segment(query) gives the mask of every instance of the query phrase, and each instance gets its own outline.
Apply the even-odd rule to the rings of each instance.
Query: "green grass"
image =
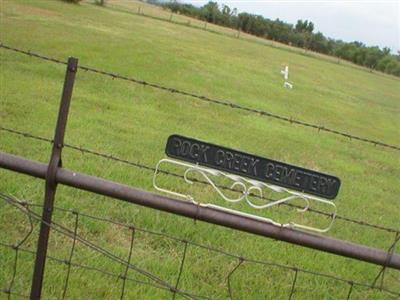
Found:
[[[0,1],[0,38],[3,43],[65,60],[69,56],[77,56],[82,64],[220,99],[230,99],[235,103],[280,114],[396,145],[400,145],[400,81],[396,78],[330,62],[242,39],[238,39],[193,28],[90,4],[70,5],[60,1]],[[336,202],[340,215],[399,229],[400,158],[397,152],[244,112],[90,73],[81,71],[77,74],[66,137],[66,143],[82,146],[153,166],[164,156],[164,148],[167,136],[176,133],[336,175],[342,179],[342,187]],[[231,251],[242,256],[288,264],[364,282],[371,283],[380,269],[376,266],[199,222],[102,197],[60,185],[57,194],[56,205],[115,219]],[[0,49],[0,125],[52,138],[65,71],[63,66]],[[184,290],[223,299],[227,297],[226,276],[238,262],[205,250],[189,247],[180,286]],[[293,277],[293,273],[246,263],[232,277],[233,296],[239,299],[284,299],[288,297]],[[134,245],[132,261],[174,284],[178,273],[183,244],[139,233]],[[63,163],[66,168],[110,179],[154,192],[151,172],[73,151],[64,148]],[[91,272],[72,268],[68,298],[114,299],[119,297],[121,281]],[[130,233],[101,223],[81,220],[78,233],[123,257],[128,257]],[[299,273],[295,299],[345,299],[348,285]],[[327,235],[387,250],[394,238],[393,234],[338,221]],[[0,190],[42,204],[44,185],[42,181],[0,169]],[[0,150],[47,163],[52,145],[22,138],[0,130]],[[26,218],[2,202],[0,208],[0,241],[14,243],[28,229]],[[44,299],[60,299],[67,266],[48,262],[44,290]],[[73,261],[85,263],[118,273],[125,269],[79,244]],[[15,285],[16,292],[28,294],[31,279],[33,255],[21,253]],[[167,292],[129,283],[126,288],[126,299],[163,299],[172,296]],[[5,288],[11,278],[14,251],[0,247],[0,288]],[[52,232],[49,254],[64,259],[68,258],[71,240]],[[351,299],[391,299],[388,294],[356,288]],[[192,191],[204,201],[222,203],[209,188],[195,186]],[[283,89],[280,70],[285,63],[290,65],[294,90]],[[385,287],[400,291],[399,272],[392,271],[385,278]],[[56,213],[55,221],[72,226],[73,215]],[[288,211],[283,206],[279,211],[263,212],[265,216],[284,218]],[[164,184],[183,189],[183,183],[175,179],[162,177]],[[37,232],[26,242],[29,249],[35,249]],[[130,270],[129,275],[138,279],[144,279]],[[234,208],[250,211],[243,204]],[[307,216],[309,222],[319,221]]]
[[[344,65],[369,72],[377,72],[384,76],[385,74],[353,63],[336,57],[292,46],[272,40],[255,36],[244,32],[239,32],[236,30],[211,23],[207,23],[201,20],[178,14],[174,14],[169,11],[147,3],[135,0],[108,0],[106,4],[108,9],[112,9],[121,12],[139,15],[160,20],[166,21],[185,26],[189,26],[195,28],[218,34],[237,39],[240,39],[259,44],[274,47],[306,56],[322,59],[335,64],[344,64]],[[86,0],[90,4],[90,0]]]

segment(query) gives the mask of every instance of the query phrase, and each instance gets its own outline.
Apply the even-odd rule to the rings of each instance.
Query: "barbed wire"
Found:
[[[9,298],[10,300],[12,295],[16,296],[20,298],[28,298],[29,300],[29,296],[23,294],[10,291],[7,289],[0,289],[0,292],[6,294],[8,296],[8,300]],[[1,242],[0,245],[2,245]]]
[[[398,233],[396,233],[394,241],[391,245],[387,251],[387,258],[385,264],[381,269],[375,278],[372,284],[374,287],[376,284],[380,277],[381,279],[380,287],[384,286],[383,285],[384,278],[386,269],[387,269],[387,265],[394,253],[397,243],[399,243],[400,239],[400,234]]]
[[[132,166],[141,169],[153,172],[155,172],[155,168],[139,162],[136,162],[121,158],[111,154],[104,153],[86,148],[85,147],[68,144],[64,144],[63,146],[72,150],[88,154]],[[362,220],[358,220],[348,217],[340,215],[335,215],[336,219],[362,226],[368,227],[392,233],[400,233],[400,229],[397,229],[379,225],[370,223]],[[29,138],[44,142],[53,143],[52,139],[47,138],[10,128],[5,127],[0,125],[0,130],[14,134],[25,138]],[[331,214],[314,208],[309,208],[308,211],[317,214],[328,217],[332,216]],[[178,174],[164,170],[159,170],[160,173],[179,178],[183,178],[183,175]],[[275,201],[274,199],[252,193],[251,196],[267,201]],[[234,192],[240,193],[240,191],[221,185],[217,185],[217,187]],[[280,205],[296,208],[303,208],[300,206],[289,203],[283,203]],[[193,178],[192,180],[201,184],[207,184],[207,182]]]
[[[138,79],[118,74],[114,72],[101,70],[91,67],[81,65],[77,68],[90,72],[108,76],[114,79],[118,79],[150,87],[172,93],[198,99],[198,100],[243,111],[256,114],[305,127],[316,129],[319,131],[318,132],[322,131],[348,138],[351,140],[358,140],[358,141],[396,150],[400,151],[400,146],[390,144],[380,141],[362,137],[351,134],[338,130],[288,117],[263,110],[252,108],[238,104],[233,103],[231,100],[222,100],[211,98],[210,97],[185,91]],[[66,62],[50,57],[29,51],[20,49],[6,45],[0,42],[0,48],[31,56],[54,63],[66,65]]]
[[[395,296],[400,296],[400,293],[386,288],[382,286],[376,288],[375,284],[368,284],[347,279],[335,275],[317,272],[295,266],[285,265],[273,262],[257,260],[245,257],[223,250],[164,233],[138,227],[134,225],[120,222],[111,219],[80,212],[75,209],[70,209],[58,207],[54,207],[54,211],[59,211],[75,215],[74,230],[70,230],[62,225],[55,222],[48,224],[52,229],[74,240],[68,261],[50,256],[46,256],[52,260],[68,266],[68,274],[65,282],[63,293],[63,298],[66,293],[71,266],[94,271],[123,280],[121,299],[124,297],[125,279],[140,284],[148,285],[152,287],[169,291],[173,294],[173,300],[176,294],[191,299],[211,299],[210,297],[183,292],[178,289],[179,282],[182,274],[188,246],[191,246],[205,249],[211,252],[221,254],[238,260],[238,264],[230,271],[226,277],[227,291],[231,300],[233,297],[231,278],[241,265],[251,263],[270,267],[274,267],[295,273],[290,288],[289,300],[295,293],[297,279],[299,273],[303,273],[318,277],[322,277],[349,284],[349,290],[347,294],[347,299],[349,299],[354,286],[357,286],[386,293]],[[94,267],[89,266],[71,261],[73,251],[76,241],[84,241],[92,243],[76,234],[78,223],[78,215],[82,220],[86,218],[110,224],[127,229],[131,230],[131,239],[128,260],[123,263],[126,267],[124,274],[117,274]],[[181,260],[177,280],[175,286],[162,284],[163,282],[152,283],[127,277],[127,270],[131,268],[130,259],[132,254],[132,250],[135,232],[142,232],[153,235],[159,236],[179,242],[184,245],[184,249]],[[0,192],[0,198],[26,215],[30,221],[30,228],[33,229],[32,218],[39,222],[44,222],[42,218],[29,207],[43,208],[43,205],[31,203],[27,201],[22,201],[4,193]],[[0,246],[16,250],[16,258],[19,251],[35,254],[35,251],[21,247],[33,231],[29,229],[29,233],[16,245],[11,245],[0,241]],[[17,293],[12,292],[12,285],[8,288],[0,291],[9,295]],[[14,281],[17,267],[16,261],[14,265],[12,281]],[[102,249],[102,255],[104,251],[108,251],[93,243],[97,247],[92,250]],[[121,263],[120,259],[116,262]]]
[[[125,266],[144,276],[155,283],[148,282],[155,287],[163,287],[167,290],[179,295],[184,298],[188,299],[207,298],[182,291],[155,275],[131,263],[122,259],[111,252],[80,236],[81,235],[76,234],[78,222],[75,222],[75,229],[72,231],[59,223],[53,222],[49,223],[43,220],[41,216],[30,209],[30,203],[20,201],[10,196],[0,192],[0,198],[23,213],[27,216],[45,224],[55,231],[69,238],[73,239],[73,248],[74,250],[76,241],[78,241],[92,250],[101,254],[115,262]],[[69,272],[68,270],[63,294],[64,295],[68,286]],[[17,251],[23,243],[19,243],[17,246],[13,245],[9,245]],[[69,260],[62,261],[67,265],[71,265],[72,254]],[[75,216],[79,214],[76,210],[71,210],[70,213],[73,213]],[[16,269],[17,263],[14,263],[14,270]],[[15,275],[14,275],[12,281],[13,283]],[[11,291],[11,287],[7,290]],[[16,270],[12,273],[15,274]]]
[[[73,267],[97,272],[101,274],[113,277],[117,279],[121,279],[123,278],[127,281],[133,282],[138,284],[145,285],[149,286],[153,288],[169,291],[169,289],[165,287],[153,284],[152,283],[128,277],[123,276],[123,275],[111,272],[98,268],[74,262],[69,262],[63,259],[57,258],[47,254],[46,258],[64,265],[71,266]],[[37,252],[30,249],[19,247],[19,251],[35,255]],[[0,246],[11,249],[14,249],[14,245],[4,243],[0,241]],[[8,289],[2,289],[1,291],[6,294],[16,295],[20,295],[20,294],[12,292]],[[23,297],[28,298],[30,296],[23,295]]]
[[[73,212],[73,214],[75,217],[74,229],[73,234],[73,241],[69,257],[68,261],[64,262],[67,264],[67,273],[64,285],[64,287],[62,295],[62,299],[65,299],[69,282],[70,273],[71,269],[71,263],[73,256],[75,248],[76,242],[77,231],[78,227],[79,215],[77,212]],[[129,265],[129,260],[128,262],[127,269]]]

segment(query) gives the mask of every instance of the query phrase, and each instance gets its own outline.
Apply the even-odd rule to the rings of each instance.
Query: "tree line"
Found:
[[[232,9],[226,5],[220,5],[216,2],[211,1],[200,7],[189,4],[181,3],[175,0],[167,2],[160,0],[150,0],[147,2],[158,5],[175,13],[181,14],[219,25],[242,31],[253,35],[309,50],[337,57],[371,69],[377,70],[400,77],[400,55],[395,55],[390,53],[390,49],[386,47],[381,49],[377,46],[367,46],[359,41],[347,42],[326,37],[320,32],[314,32],[314,24],[307,20],[298,20],[295,25],[287,23],[279,19],[273,20],[264,17],[260,15],[245,13],[238,13],[236,8]]]

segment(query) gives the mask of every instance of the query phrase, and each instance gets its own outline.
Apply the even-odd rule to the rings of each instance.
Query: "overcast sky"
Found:
[[[243,0],[239,1],[229,0],[215,0],[221,4],[225,4],[233,8],[237,8],[239,12],[246,12],[263,15],[265,17],[272,19],[278,18],[290,23],[295,23],[299,19],[307,19],[312,21],[315,25],[315,31],[321,31],[325,36],[346,41],[351,41],[358,40],[370,46],[377,45],[381,47],[389,47],[395,54],[400,48],[400,0],[366,0],[362,1],[358,0],[289,0]],[[200,6],[208,2],[201,0],[181,0],[181,2],[189,3]]]

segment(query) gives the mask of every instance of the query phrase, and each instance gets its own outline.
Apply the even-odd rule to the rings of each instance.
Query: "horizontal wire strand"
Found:
[[[351,140],[358,140],[358,141],[399,151],[400,150],[400,146],[390,144],[380,141],[362,137],[347,133],[336,129],[328,128],[324,126],[311,123],[299,120],[258,109],[248,107],[231,102],[231,100],[220,100],[170,87],[160,85],[131,77],[124,76],[116,73],[97,69],[92,67],[84,66],[77,66],[82,70],[110,77],[114,79],[118,79],[131,82],[176,94],[198,99],[198,100],[224,106],[239,110],[272,118],[292,124],[315,129],[319,132],[322,131],[348,138]],[[29,51],[27,51],[13,47],[0,43],[0,48],[31,56],[54,63],[66,65],[66,62]]]
[[[78,235],[75,235],[76,240],[95,251],[105,256],[114,261],[126,266],[144,276],[152,280],[158,284],[166,287],[169,289],[174,289],[172,285],[158,277],[132,264],[129,264],[124,260],[105,249],[83,238]],[[32,217],[38,221],[42,222],[48,226],[53,230],[70,238],[74,240],[74,233],[67,228],[55,222],[48,223],[44,221],[40,215],[36,213],[29,209],[29,204],[26,202],[21,203],[17,200],[3,193],[0,193],[0,198],[4,200],[4,201],[18,209],[25,214]],[[182,291],[176,288],[176,293],[183,297],[188,298],[192,298],[190,294]]]
[[[212,252],[219,253],[239,260],[239,261],[275,267],[286,270],[293,270],[314,276],[322,277],[356,286],[367,288],[372,290],[383,291],[396,296],[400,296],[400,293],[390,290],[386,288],[378,287],[372,284],[363,283],[339,277],[334,275],[317,272],[295,266],[284,265],[278,263],[253,259],[237,255],[229,252],[205,245],[199,244],[185,239],[179,238],[160,232],[156,232],[134,226],[130,224],[125,224],[111,220],[107,218],[103,218],[96,216],[92,216],[86,213],[78,212],[76,210],[54,207],[54,210],[64,211],[73,214],[79,213],[79,216],[85,218],[92,218],[99,221],[102,221],[127,228],[135,228],[135,230],[164,237],[190,245],[208,250]],[[31,204],[25,201],[21,201],[11,197],[8,195],[0,192],[0,198],[4,200],[12,205],[12,203],[26,207],[30,206],[35,207],[42,207],[38,204]],[[0,245],[8,245],[0,242]],[[171,286],[165,289],[171,290]],[[173,286],[172,291],[176,289]],[[63,260],[64,264],[65,260]]]
[[[145,165],[139,162],[135,162],[112,155],[85,148],[85,147],[68,144],[64,144],[64,147],[80,152],[100,157],[128,165],[153,172],[155,171],[155,168]],[[389,232],[392,233],[400,233],[400,229],[396,229],[378,225],[369,223],[362,220],[358,220],[344,216],[336,215],[335,217],[336,219],[355,224]],[[54,140],[13,129],[5,127],[0,125],[0,130],[1,130],[27,138],[31,138],[40,141],[46,142],[53,143]],[[315,209],[309,207],[308,211],[314,213],[322,215],[327,217],[331,217],[331,214]],[[179,178],[183,178],[183,176],[175,173],[163,170],[160,170],[160,173],[171,176]],[[275,201],[274,199],[269,198],[262,196],[254,194],[249,194],[262,200]],[[235,192],[241,192],[225,186],[217,185],[217,187],[227,190]],[[289,203],[284,203],[280,204],[283,205],[295,208],[303,208],[297,205]],[[202,184],[207,184],[206,182],[201,180],[193,179],[193,181]]]
[[[104,71],[89,67],[83,66],[79,66],[83,70],[127,81],[130,81],[139,84],[195,98],[216,104],[227,106],[234,109],[237,109],[270,117],[302,126],[309,127],[335,134],[352,139],[396,150],[400,150],[400,147],[366,138],[355,136],[347,133],[317,125],[256,109],[246,107],[223,100],[218,100],[188,92],[144,81],[110,72]],[[154,171],[154,168],[127,160],[115,157],[111,155],[71,145],[64,145],[71,149],[95,155],[148,170]],[[296,270],[317,276],[324,276],[351,284],[351,286],[356,285],[372,289],[376,289],[400,296],[400,294],[387,289],[377,288],[373,286],[361,283],[358,283],[344,279],[338,277],[296,268]],[[55,63],[66,65],[66,62],[53,58],[0,44],[0,48],[3,48]],[[372,227],[376,229],[399,233],[400,231],[395,229],[372,224],[362,221],[340,216],[336,216],[336,218],[364,226]],[[20,134],[26,137],[48,142],[54,142],[50,139],[44,138],[32,135],[28,133],[24,133],[11,129],[1,127],[0,129],[6,131],[13,133]],[[293,268],[273,263],[268,263],[250,259],[245,259],[247,262],[260,263],[268,265],[273,265],[289,269]],[[16,295],[23,297],[28,297],[6,290],[0,290],[1,292]],[[162,172],[171,175],[181,177],[180,175],[164,171]],[[242,257],[229,253],[225,252],[229,256],[240,258]],[[314,212],[324,214],[329,216],[329,214],[320,211],[310,210]],[[195,243],[188,242],[185,240],[176,239],[189,244],[196,245]],[[197,246],[211,250],[212,248],[202,245]],[[190,294],[184,293],[180,296],[187,296]],[[141,230],[149,233],[152,231],[145,230]],[[161,233],[153,233],[155,234],[164,235]],[[23,251],[22,247],[17,249]],[[219,252],[224,254],[223,250]],[[164,288],[167,290],[172,288]],[[272,200],[267,198],[266,200]]]

